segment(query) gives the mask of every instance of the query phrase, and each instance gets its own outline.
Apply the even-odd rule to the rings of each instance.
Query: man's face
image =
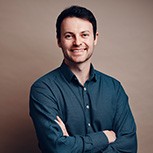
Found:
[[[61,36],[59,41],[58,42],[59,47],[62,49],[64,55],[64,59],[67,64],[71,63],[76,64],[85,63],[83,62],[90,61],[90,60],[93,53],[94,47],[95,46],[97,42],[97,38],[98,34],[97,33],[95,38],[94,40],[93,29],[92,25],[89,21],[74,17],[69,17],[64,19],[61,25]]]

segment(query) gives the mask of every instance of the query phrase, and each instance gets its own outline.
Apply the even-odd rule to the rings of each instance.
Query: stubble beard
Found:
[[[67,55],[66,55],[63,53],[64,54],[64,59],[65,59],[65,61],[67,61],[68,63],[77,64],[79,65],[79,64],[82,64],[88,61],[89,59],[91,59],[92,56],[93,55],[93,52],[87,56],[87,57],[83,60],[82,61],[75,61],[75,60],[73,60],[73,58],[72,58]],[[64,51],[63,51],[64,52]]]

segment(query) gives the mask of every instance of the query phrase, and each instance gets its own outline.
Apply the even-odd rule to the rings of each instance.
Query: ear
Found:
[[[98,35],[99,35],[97,31],[95,37],[94,41],[94,45],[96,45],[98,40]]]

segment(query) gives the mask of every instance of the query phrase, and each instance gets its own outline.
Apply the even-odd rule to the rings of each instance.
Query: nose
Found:
[[[80,46],[82,44],[82,40],[79,36],[75,36],[75,38],[73,44],[77,46]]]

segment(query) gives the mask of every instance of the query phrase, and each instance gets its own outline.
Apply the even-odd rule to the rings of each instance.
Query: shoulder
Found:
[[[102,86],[100,87],[103,87],[105,91],[109,94],[110,93],[114,93],[115,95],[127,98],[127,95],[124,88],[123,87],[121,82],[117,79],[111,76],[96,70],[95,71],[97,77],[97,81],[98,80],[100,85]]]
[[[119,80],[112,76],[106,74],[97,70],[95,70],[95,71],[97,78],[98,81],[101,86],[110,92],[114,92],[117,93],[121,92],[126,93],[124,88],[122,84]]]
[[[104,73],[97,70],[95,70],[95,74],[96,74],[98,80],[102,81],[103,83],[110,84],[114,84],[116,86],[121,84],[119,80],[114,77]]]
[[[51,86],[55,81],[56,83],[57,78],[60,77],[60,68],[55,68],[57,69],[52,70],[49,72],[43,75],[34,81],[34,82],[31,87],[33,88],[37,86],[37,87],[40,86]]]

